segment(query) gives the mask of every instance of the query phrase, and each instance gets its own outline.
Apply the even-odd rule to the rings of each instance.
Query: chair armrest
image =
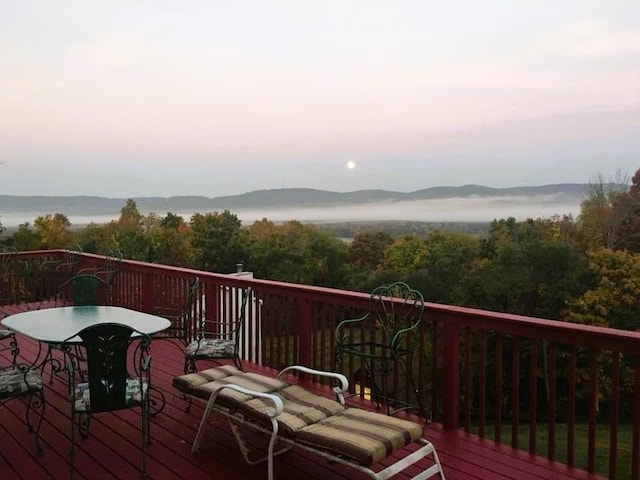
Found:
[[[298,365],[294,365],[285,368],[279,372],[276,378],[281,378],[286,373],[294,370],[313,375],[324,377],[332,378],[339,381],[340,385],[332,388],[332,392],[336,395],[337,400],[343,405],[345,404],[344,393],[348,392],[349,386],[348,378],[342,374],[334,372],[317,370],[307,367]]]
[[[250,389],[232,384],[221,384],[220,386],[215,388],[212,392],[208,403],[214,404],[218,395],[223,389],[228,388],[251,396],[263,398],[271,401],[274,405],[274,409],[265,411],[268,416],[273,419],[282,413],[283,409],[283,401],[276,395],[268,393],[254,391]]]
[[[351,319],[347,319],[342,321],[336,326],[335,331],[335,336],[336,342],[339,346],[342,342],[342,340],[349,338],[349,332],[347,331],[343,334],[340,333],[341,330],[346,328],[350,326],[350,324],[367,320],[371,312],[367,312],[366,314],[360,317]]]

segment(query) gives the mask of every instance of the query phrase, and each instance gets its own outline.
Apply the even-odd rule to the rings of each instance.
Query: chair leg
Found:
[[[239,370],[244,371],[243,368],[242,361],[238,355],[235,355],[233,359],[234,363],[234,364]]]
[[[70,461],[70,478],[73,479],[74,469],[75,445],[75,427],[76,429],[75,420],[75,411],[73,411],[73,407],[72,405],[71,420],[71,438]]]
[[[44,397],[44,390],[40,390],[33,393],[29,398],[27,403],[26,420],[27,425],[30,432],[35,432],[35,444],[38,452],[42,452],[42,447],[40,443],[40,429],[43,419],[45,407],[46,405]],[[40,411],[36,427],[33,426],[30,419],[30,415],[31,411],[39,411]]]

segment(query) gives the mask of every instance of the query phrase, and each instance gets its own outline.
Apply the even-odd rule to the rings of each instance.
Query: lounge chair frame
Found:
[[[438,474],[441,480],[445,478],[435,447],[423,437],[416,441],[421,445],[419,449],[378,472],[331,452],[316,448],[310,445],[296,442],[292,439],[278,435],[278,425],[277,418],[283,411],[284,406],[281,398],[274,394],[258,392],[234,384],[225,384],[213,390],[204,411],[192,448],[193,453],[198,452],[204,438],[210,416],[214,411],[226,417],[245,460],[253,466],[266,460],[268,464],[268,480],[274,480],[273,467],[273,458],[295,446],[317,454],[335,463],[341,464],[362,472],[377,480],[386,480],[431,454],[434,464],[425,470],[414,476],[411,480],[425,480]],[[271,428],[266,428],[234,410],[215,402],[223,389],[231,389],[241,393],[266,399],[273,403],[273,409],[267,413],[271,422]],[[344,393],[348,391],[349,386],[347,378],[343,374],[315,370],[307,367],[295,365],[286,368],[279,372],[276,378],[281,379],[285,374],[297,371],[305,374],[331,378],[336,380],[339,385],[332,389],[337,401],[345,406]],[[246,445],[241,436],[238,425],[246,426],[270,436],[266,455],[255,459],[250,458],[250,448]],[[275,450],[276,440],[287,445],[283,448]]]

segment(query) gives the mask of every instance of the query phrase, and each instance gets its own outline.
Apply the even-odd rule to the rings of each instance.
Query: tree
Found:
[[[17,230],[11,235],[12,242],[16,250],[21,251],[36,250],[40,247],[41,241],[37,233],[31,228],[29,222],[19,225]]]
[[[386,249],[393,243],[392,237],[384,232],[362,232],[356,234],[349,246],[349,259],[352,265],[356,268],[368,272],[372,272],[379,268],[383,260]]]
[[[586,261],[575,239],[561,233],[568,227],[560,225],[567,219],[557,220],[529,220],[522,222],[494,222],[489,238],[483,242],[486,257],[477,259],[455,294],[455,303],[496,311],[550,318],[559,318],[567,300],[583,291],[586,275]]]
[[[72,246],[74,242],[74,238],[73,234],[70,230],[71,223],[65,214],[57,213],[53,215],[49,214],[37,217],[34,224],[37,234],[41,242],[41,247],[49,249],[58,248],[68,248]]]
[[[220,212],[197,213],[191,216],[190,224],[193,234],[193,240],[192,244],[195,250],[195,266],[210,271],[224,273],[235,272],[236,264],[245,260],[246,252],[242,241],[241,222],[236,215],[227,210]]]
[[[586,245],[586,250],[601,247],[613,249],[618,247],[620,230],[626,218],[628,217],[626,195],[628,187],[628,180],[619,172],[615,181],[607,182],[599,173],[590,184],[587,196],[581,204],[579,220],[582,234]]]
[[[638,316],[638,300],[640,296],[640,255],[625,251],[617,251],[602,248],[589,252],[589,269],[594,275],[594,285],[579,296],[569,302],[565,311],[565,317],[571,322],[630,330],[640,330],[640,320]]]

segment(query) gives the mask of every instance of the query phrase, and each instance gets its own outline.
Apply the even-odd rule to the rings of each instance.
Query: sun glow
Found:
[[[355,168],[356,167],[356,163],[353,161],[349,161],[348,163],[347,161],[346,167],[351,170]]]

